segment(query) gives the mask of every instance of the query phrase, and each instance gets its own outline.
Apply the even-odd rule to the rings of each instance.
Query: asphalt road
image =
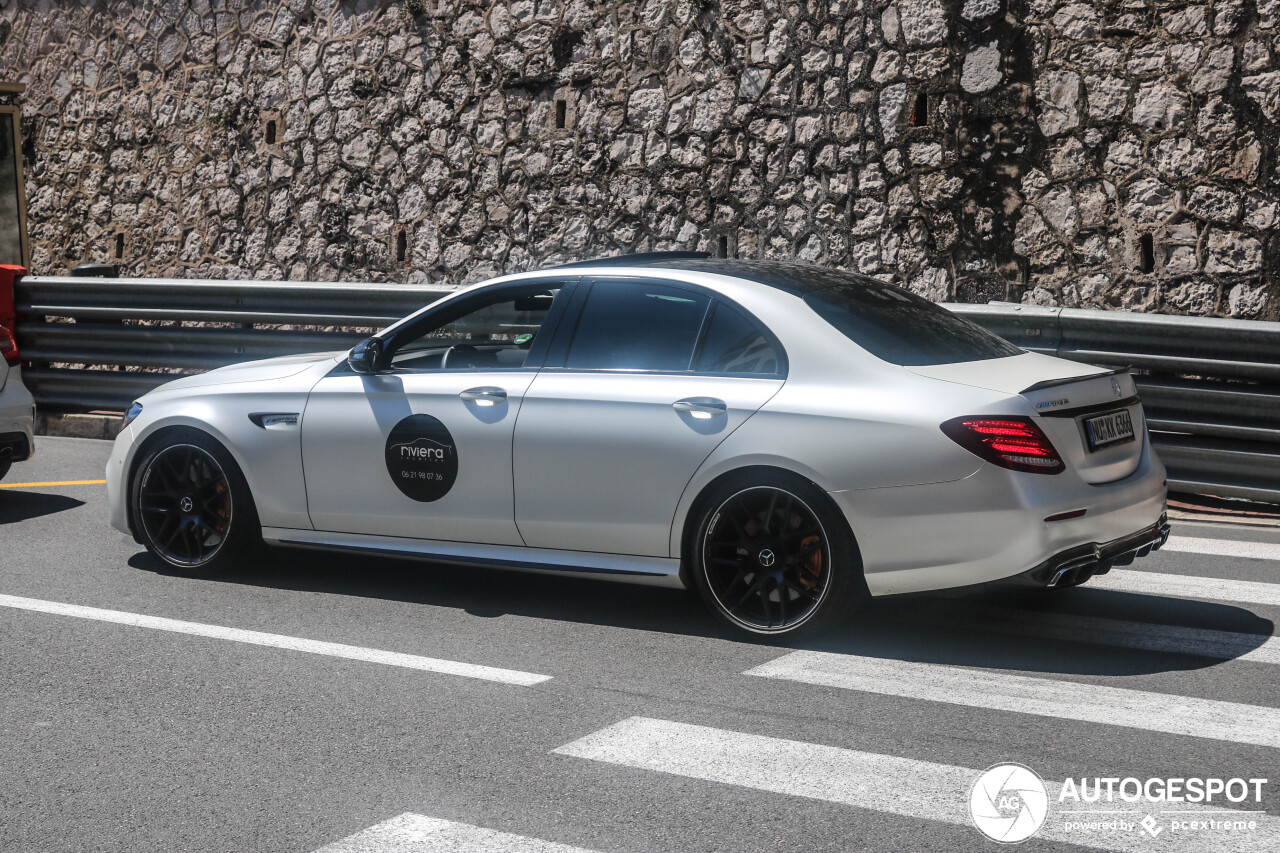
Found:
[[[986,767],[1017,761],[1047,780],[1050,814],[1024,850],[1280,850],[1280,643],[1273,637],[1280,610],[1280,530],[1181,523],[1168,549],[1090,586],[1051,594],[994,592],[881,600],[843,633],[820,642],[782,646],[745,642],[718,627],[690,594],[605,583],[280,550],[224,580],[191,580],[167,574],[136,545],[108,527],[103,485],[0,488],[0,851],[349,851],[358,850],[839,851],[960,851],[1001,849],[970,821],[970,789]],[[1062,804],[1057,783],[1083,777],[1266,779],[1260,802]],[[105,442],[44,438],[34,459],[15,466],[3,485],[99,479],[110,448]],[[1135,829],[1087,832],[1069,827],[1070,809],[1108,809]],[[1175,820],[1254,820],[1254,829],[1178,829]],[[1156,835],[1136,824],[1150,814]]]

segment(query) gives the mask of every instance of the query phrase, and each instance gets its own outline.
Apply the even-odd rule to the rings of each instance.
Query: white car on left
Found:
[[[6,326],[0,326],[0,479],[7,474],[12,463],[28,459],[34,451],[34,421],[35,409],[33,397],[22,382],[18,348],[11,331]]]

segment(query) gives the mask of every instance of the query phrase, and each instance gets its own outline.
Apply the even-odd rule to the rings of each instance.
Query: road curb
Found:
[[[106,440],[113,440],[119,431],[121,418],[118,414],[52,414],[38,413],[36,418],[35,429],[36,434],[42,436],[84,438]]]

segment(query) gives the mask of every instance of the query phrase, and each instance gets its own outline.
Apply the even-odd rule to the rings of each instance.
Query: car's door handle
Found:
[[[673,409],[680,413],[688,413],[697,418],[708,418],[725,415],[728,407],[724,401],[709,397],[693,397],[679,400],[672,404]]]
[[[482,406],[494,406],[507,400],[507,393],[504,389],[491,386],[484,386],[467,389],[460,392],[459,397],[466,402],[472,402]]]

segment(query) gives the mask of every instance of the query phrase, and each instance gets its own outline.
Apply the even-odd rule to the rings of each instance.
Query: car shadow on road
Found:
[[[15,489],[2,489],[0,493],[0,525],[17,523],[83,506],[84,502],[65,495],[26,491]]]
[[[1124,676],[1207,669],[1241,657],[1263,646],[1274,631],[1274,623],[1238,605],[1082,587],[1058,591],[1013,588],[894,597],[873,601],[859,626],[803,645],[809,649],[907,661],[1053,674]]]
[[[358,556],[273,547],[261,558],[216,580],[275,589],[364,597],[460,609],[480,619],[509,615],[698,637],[756,645],[765,643],[781,652],[803,649],[907,661],[1031,672],[1090,675],[1130,675],[1206,669],[1258,648],[1270,637],[1275,624],[1240,606],[1082,587],[1058,591],[999,589],[876,599],[852,617],[849,625],[812,639],[755,640],[715,621],[692,592],[554,575],[544,575],[362,555]],[[1180,644],[1185,646],[1185,630],[1231,632],[1237,641],[1227,654],[1216,657],[1173,651],[1121,647],[1094,636],[1096,626],[1110,620],[1146,624],[1156,634],[1181,633]],[[163,573],[166,568],[144,551],[128,560],[134,568]]]

